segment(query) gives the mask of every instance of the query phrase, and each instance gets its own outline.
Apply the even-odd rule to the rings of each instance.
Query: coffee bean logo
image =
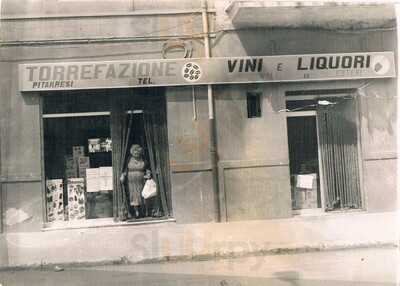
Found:
[[[195,82],[199,80],[201,78],[202,72],[200,65],[194,62],[189,62],[185,64],[182,69],[182,75],[184,79],[188,82]]]

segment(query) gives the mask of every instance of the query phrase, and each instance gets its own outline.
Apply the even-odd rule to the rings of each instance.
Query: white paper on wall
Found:
[[[100,191],[100,185],[99,168],[90,168],[86,169],[86,191],[89,192],[96,192]]]
[[[113,175],[113,171],[112,167],[100,167],[99,170],[99,175],[102,177],[112,177]]]
[[[99,168],[100,184],[100,191],[108,191],[113,189],[113,172],[112,167],[101,167]]]
[[[298,175],[297,178],[297,183],[296,187],[301,188],[308,189],[312,189],[313,187],[314,176],[310,174],[306,175]]]

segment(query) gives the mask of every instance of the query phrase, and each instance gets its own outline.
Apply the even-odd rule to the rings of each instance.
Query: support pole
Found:
[[[212,182],[214,194],[214,219],[217,223],[221,221],[220,207],[219,194],[218,169],[217,143],[216,138],[216,130],[214,112],[214,101],[212,85],[207,85],[208,102],[209,120],[209,149],[211,166],[212,178]],[[210,49],[209,28],[208,21],[207,4],[207,0],[202,0],[202,18],[204,38],[205,58],[210,58]]]
[[[400,181],[400,160],[397,159],[397,196],[397,226],[395,227],[396,231],[396,238],[398,242],[400,238],[400,233],[399,229],[400,225],[400,191],[399,187]],[[399,49],[400,45],[400,4],[395,3],[395,8],[396,16],[397,30],[396,28],[397,36],[397,41],[396,45],[397,49],[397,66],[400,67],[400,53]],[[400,76],[397,75],[397,112],[399,115],[400,105],[400,97],[399,99],[400,91]],[[397,152],[400,152],[400,136],[397,136]],[[397,130],[399,130],[400,126],[400,121],[397,114]],[[400,275],[397,275],[397,284],[400,284]],[[400,255],[400,249],[397,247],[397,255]]]

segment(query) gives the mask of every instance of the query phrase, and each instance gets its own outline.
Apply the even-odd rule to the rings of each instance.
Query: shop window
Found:
[[[113,217],[119,220],[139,219],[144,220],[168,216],[170,203],[169,182],[169,169],[165,100],[164,96],[142,94],[137,96],[132,92],[99,92],[93,94],[86,92],[63,92],[43,95],[43,128],[44,162],[46,186],[46,213],[48,222],[55,223],[62,221],[79,221]],[[133,160],[132,146],[140,146],[141,159]],[[151,186],[144,193],[145,185]],[[143,162],[139,169],[138,161]]]
[[[248,118],[254,118],[261,117],[261,92],[247,92],[247,114]]]
[[[46,181],[46,192],[47,204],[46,209],[48,222],[65,221],[113,217],[113,203],[112,146],[108,96],[99,94],[95,97],[89,94],[64,93],[56,95],[48,95],[43,97],[43,108],[44,112],[43,119],[45,173]]]

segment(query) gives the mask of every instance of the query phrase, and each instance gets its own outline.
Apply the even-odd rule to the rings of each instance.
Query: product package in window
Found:
[[[67,180],[68,203],[68,212],[69,220],[78,220],[85,219],[86,212],[85,207],[85,183],[84,178],[71,178]]]
[[[85,156],[85,151],[84,146],[73,146],[72,148],[72,152],[74,160],[78,160],[76,159],[83,156]]]
[[[111,152],[112,150],[112,142],[111,138],[91,138],[93,139],[88,139],[88,149],[89,153],[106,152]]]
[[[52,180],[46,180],[46,188],[47,210],[47,218],[48,222],[59,221],[64,221],[64,215],[63,192],[63,179],[54,179]]]
[[[74,160],[73,156],[65,156],[64,161],[65,173],[65,177],[68,178],[76,178],[78,175],[78,167],[77,162],[78,161]]]
[[[90,168],[90,160],[88,156],[80,156],[82,157],[78,157],[77,161],[78,167],[78,177],[81,178],[85,178],[86,176],[86,169]]]

